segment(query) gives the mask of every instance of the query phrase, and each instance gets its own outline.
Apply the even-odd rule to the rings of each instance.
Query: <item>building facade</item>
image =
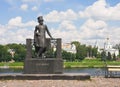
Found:
[[[68,43],[63,43],[62,45],[62,49],[68,52],[73,53],[75,54],[76,52],[76,46],[74,44]]]

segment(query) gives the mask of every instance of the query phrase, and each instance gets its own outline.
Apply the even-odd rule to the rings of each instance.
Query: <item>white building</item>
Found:
[[[119,50],[118,49],[114,49],[112,45],[109,41],[109,38],[107,38],[107,40],[104,45],[104,50],[106,53],[110,52],[112,56],[113,55],[115,54],[117,57],[119,54]]]
[[[75,53],[76,53],[76,46],[73,44],[69,43],[65,43],[63,44],[62,45],[62,49],[68,52]]]
[[[96,47],[98,47],[98,52],[100,53],[104,50],[108,56],[108,52],[110,52],[113,57],[114,53],[117,57],[119,54],[119,50],[118,49],[114,49],[112,44],[110,43],[109,38],[107,38],[104,44],[104,47],[102,48],[99,47],[97,42]]]

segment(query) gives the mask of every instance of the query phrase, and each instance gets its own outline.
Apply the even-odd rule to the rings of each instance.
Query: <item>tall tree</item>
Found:
[[[117,44],[114,46],[112,47],[119,50],[119,58],[120,56],[120,43],[118,44]]]
[[[83,60],[87,55],[86,45],[85,47],[85,45],[81,45],[80,42],[76,41],[73,41],[72,44],[74,44],[76,47],[76,60],[81,61],[79,60]]]
[[[0,63],[1,61],[6,62],[11,60],[11,57],[9,56],[8,49],[5,45],[0,45]]]
[[[75,61],[75,56],[77,56],[73,53],[68,52],[64,50],[62,52],[62,58],[67,61]]]
[[[108,52],[107,60],[108,58],[108,60],[112,60],[112,57],[110,52]]]
[[[116,56],[114,52],[113,56],[113,60],[116,61]]]
[[[92,49],[92,57],[97,57],[97,55],[98,51],[97,53],[98,48],[94,47]]]
[[[87,46],[86,50],[87,48],[87,57],[92,57],[92,46],[90,45],[88,46]]]
[[[102,51],[101,55],[101,59],[102,61],[106,61],[107,59],[106,52],[104,51]]]

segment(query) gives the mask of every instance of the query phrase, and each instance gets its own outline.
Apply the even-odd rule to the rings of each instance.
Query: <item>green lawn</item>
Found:
[[[12,68],[23,68],[23,62],[15,62],[11,63],[7,62],[2,62],[1,61],[0,66],[8,66]]]
[[[73,68],[86,67],[104,67],[105,66],[104,62],[99,60],[100,59],[86,59],[84,60],[83,60],[79,62],[64,62],[64,67],[67,68]],[[24,63],[22,62],[18,62],[10,63],[6,62],[2,62],[1,61],[0,66],[3,66],[8,65],[10,67],[16,67],[17,68],[22,67],[23,68]],[[120,62],[118,61],[107,61],[107,64],[110,65],[120,65]]]
[[[105,65],[105,63],[104,62],[99,60],[100,59],[85,59],[85,60],[78,62],[64,62],[64,67],[66,68],[70,68],[77,67],[75,68],[80,67],[104,67]],[[120,65],[120,62],[118,61],[107,61],[106,63],[109,65]]]

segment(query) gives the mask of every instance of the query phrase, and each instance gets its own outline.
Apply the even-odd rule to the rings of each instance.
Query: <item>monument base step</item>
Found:
[[[90,75],[89,74],[85,74],[84,72],[84,74],[80,73],[74,74],[76,73],[66,73],[62,74],[11,74],[5,75],[7,74],[1,74],[0,76],[0,80],[90,80]]]

